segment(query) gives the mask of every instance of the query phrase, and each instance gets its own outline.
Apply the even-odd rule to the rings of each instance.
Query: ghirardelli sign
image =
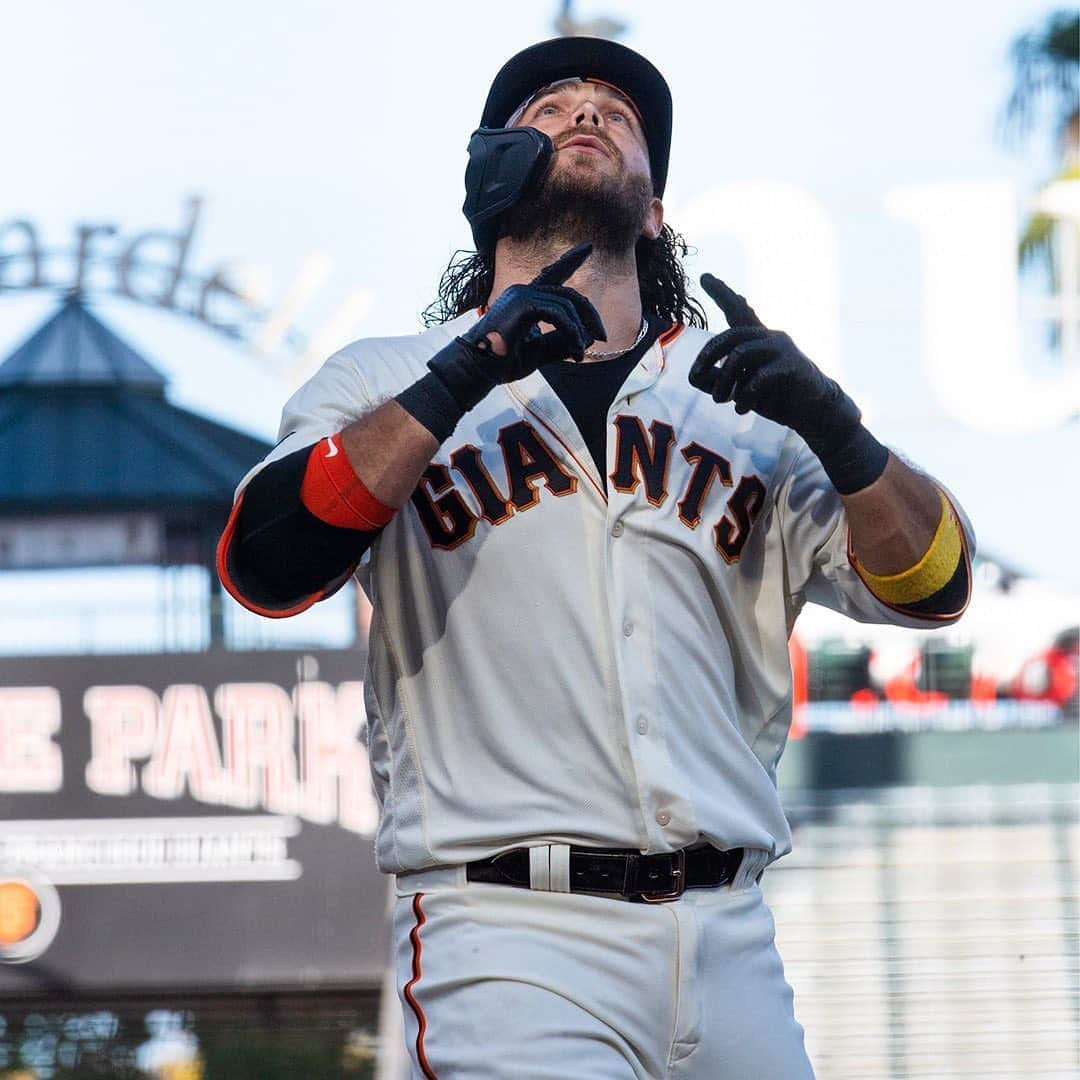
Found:
[[[190,198],[178,227],[125,233],[119,224],[105,222],[76,224],[68,247],[47,248],[37,226],[29,220],[14,220],[0,224],[0,289],[68,289],[79,293],[92,290],[110,291],[140,302],[193,317],[214,329],[235,337],[257,314],[243,292],[228,282],[226,268],[220,267],[197,273],[189,265],[202,206],[200,198]]]
[[[232,262],[197,268],[195,254],[203,207],[202,200],[194,196],[187,201],[176,225],[135,230],[107,221],[75,224],[61,245],[48,243],[40,226],[25,218],[0,222],[0,292],[42,290],[113,294],[196,321],[213,331],[264,353],[283,345],[290,353],[304,353],[304,362],[341,344],[370,305],[372,293],[355,288],[323,327],[302,335],[292,323],[301,307],[326,280],[331,263],[325,255],[309,255],[274,303],[256,275],[246,274]]]

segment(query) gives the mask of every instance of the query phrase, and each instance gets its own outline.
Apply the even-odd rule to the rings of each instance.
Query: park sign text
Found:
[[[361,652],[336,650],[0,658],[0,942],[0,998],[58,987],[87,992],[271,987],[286,989],[378,985],[385,965],[385,880],[375,867],[373,841],[378,812],[366,747]]]
[[[80,716],[68,720],[89,727],[89,754],[77,777],[66,771],[62,746],[66,736],[61,688],[55,685],[0,686],[0,794],[56,793],[72,782],[84,781],[87,793],[123,798],[139,794],[157,800],[188,799],[197,804],[299,816],[316,824],[333,824],[360,834],[373,834],[378,816],[362,732],[365,714],[363,682],[347,680],[336,687],[322,680],[303,680],[290,690],[270,681],[230,681],[211,688],[196,682],[173,681],[160,688],[135,684],[93,684],[82,689]]]

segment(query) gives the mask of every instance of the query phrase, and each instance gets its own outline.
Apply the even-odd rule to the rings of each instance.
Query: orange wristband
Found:
[[[343,528],[366,531],[375,531],[391,520],[397,510],[383,504],[373,496],[355,472],[344,451],[339,434],[324,439],[311,449],[300,491],[301,503],[316,517],[328,524]]]

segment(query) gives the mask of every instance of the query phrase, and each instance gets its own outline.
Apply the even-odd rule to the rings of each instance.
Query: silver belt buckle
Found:
[[[686,857],[685,849],[680,849],[672,854],[675,860],[675,865],[671,872],[674,880],[672,890],[664,893],[651,893],[642,892],[638,895],[642,901],[648,903],[659,903],[668,902],[679,898],[685,890],[686,884],[686,875],[685,871]]]

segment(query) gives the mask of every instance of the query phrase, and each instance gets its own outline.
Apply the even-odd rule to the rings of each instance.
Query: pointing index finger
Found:
[[[699,280],[708,295],[718,304],[730,327],[764,327],[763,323],[743,296],[736,293],[722,281],[709,273],[704,273]]]
[[[543,286],[562,285],[586,260],[592,252],[593,247],[592,243],[581,243],[568,250],[553,263],[543,268],[530,284]]]

